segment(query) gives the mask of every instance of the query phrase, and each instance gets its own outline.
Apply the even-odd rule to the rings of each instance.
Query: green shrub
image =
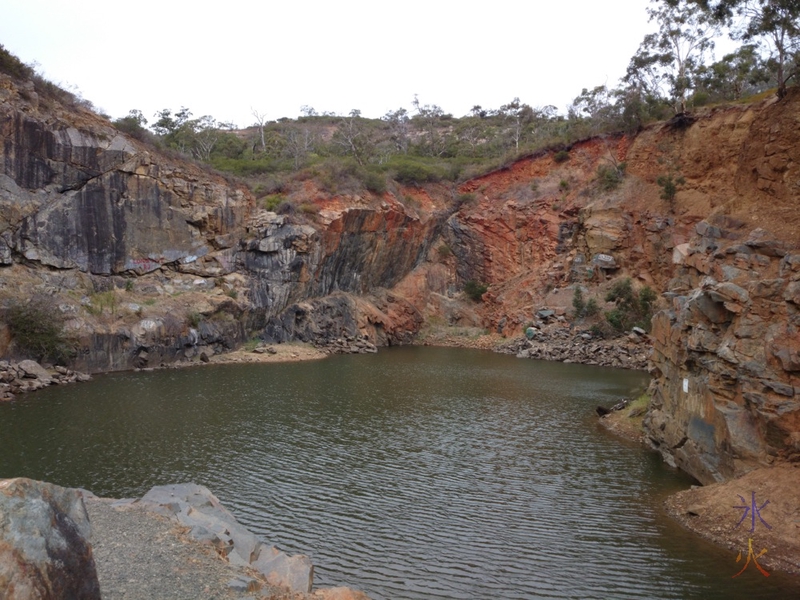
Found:
[[[566,150],[560,150],[554,154],[553,158],[554,162],[558,163],[562,163],[566,161],[570,158],[569,152]]]
[[[433,161],[407,155],[394,156],[388,161],[388,166],[395,180],[401,183],[410,184],[416,184],[440,181],[445,178],[445,173]]]
[[[26,65],[18,58],[7,50],[0,43],[0,72],[4,73],[17,80],[23,81],[31,78],[35,71],[30,67]]]
[[[186,319],[189,324],[192,328],[197,328],[201,322],[202,322],[203,318],[201,314],[197,312],[191,312],[187,314]]]
[[[572,302],[575,317],[581,317],[584,313],[586,305],[583,295],[582,289],[580,285],[576,285],[573,295]]]
[[[559,189],[563,192],[564,192],[568,191],[570,187],[569,182],[563,179],[559,182]]]
[[[85,307],[88,313],[96,316],[101,315],[107,310],[111,315],[116,315],[118,304],[118,300],[114,290],[110,290],[110,291],[95,293],[90,296],[89,303]]]
[[[593,337],[600,338],[605,338],[605,333],[602,326],[596,323],[590,327],[590,332]]]
[[[64,332],[64,317],[58,308],[50,298],[45,296],[36,296],[28,301],[12,303],[6,311],[6,320],[17,349],[23,355],[32,357],[40,361],[48,358],[58,362],[67,361],[74,353],[74,347],[71,341]]]
[[[386,178],[384,174],[368,169],[367,169],[362,176],[362,180],[367,190],[378,195],[386,194],[387,188]]]
[[[616,281],[606,296],[606,301],[615,302],[615,308],[606,313],[606,319],[613,328],[620,332],[629,330],[633,327],[637,326],[647,331],[651,329],[651,321],[653,313],[653,306],[657,298],[656,293],[647,285],[637,292],[633,288],[630,277]]]
[[[477,302],[481,300],[484,293],[488,290],[488,286],[484,284],[472,280],[465,282],[464,290],[465,294],[472,300]]]
[[[584,311],[586,316],[592,316],[597,315],[600,309],[596,299],[593,297],[587,301]]]
[[[268,211],[274,211],[283,201],[284,203],[285,198],[282,194],[270,194],[260,199],[261,206]]]
[[[459,193],[456,197],[456,202],[458,206],[466,205],[473,203],[476,199],[476,195],[473,193]]]
[[[299,206],[298,210],[303,214],[311,216],[319,213],[319,208],[316,204],[310,203],[304,203]]]
[[[667,175],[662,175],[657,178],[657,184],[662,187],[660,198],[671,203],[673,202],[680,186],[685,185],[685,180],[682,176],[674,177],[672,173]]]
[[[624,179],[626,163],[619,163],[618,165],[604,164],[599,165],[597,169],[597,181],[600,188],[605,191],[610,191],[617,188]]]

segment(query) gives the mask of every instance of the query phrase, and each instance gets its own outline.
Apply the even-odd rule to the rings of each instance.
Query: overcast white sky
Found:
[[[298,1],[248,0],[196,1],[173,0],[0,0],[0,43],[56,83],[76,87],[80,94],[112,117],[123,116],[136,107],[149,119],[158,109],[188,107],[196,117],[205,114],[243,126],[253,124],[252,107],[272,118],[299,116],[302,104],[343,115],[356,107],[364,116],[377,117],[402,106],[410,110],[415,92],[423,104],[437,104],[457,117],[466,114],[474,104],[495,109],[516,97],[533,106],[555,105],[561,113],[583,87],[617,83],[643,37],[655,27],[647,22],[648,0],[500,0],[478,3],[432,0],[409,0],[389,3],[378,0],[302,0]]]

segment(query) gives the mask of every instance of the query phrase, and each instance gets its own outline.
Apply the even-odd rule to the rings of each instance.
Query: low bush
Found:
[[[622,182],[624,178],[626,163],[619,163],[618,165],[606,164],[598,165],[596,178],[599,188],[605,191],[610,191],[616,189]]]
[[[645,286],[639,291],[634,291],[630,277],[616,281],[606,296],[606,301],[615,302],[615,308],[606,313],[606,319],[613,328],[620,332],[628,331],[633,327],[640,327],[646,331],[650,331],[653,312],[653,306],[657,298],[656,294],[649,286]]]
[[[32,78],[34,71],[32,68],[25,64],[18,58],[7,50],[0,43],[0,72],[4,73],[17,80],[23,81]]]
[[[556,163],[562,163],[567,161],[570,157],[569,152],[565,150],[560,150],[554,154],[553,158]]]
[[[285,197],[281,194],[270,194],[260,199],[260,203],[263,208],[268,211],[275,211],[280,204],[285,201]]]
[[[390,172],[395,180],[401,183],[408,184],[416,184],[434,182],[440,181],[446,178],[446,173],[441,167],[430,160],[422,159],[424,158],[405,155],[395,155],[388,162],[388,167]]]
[[[671,174],[666,175],[662,175],[657,178],[657,183],[662,189],[660,196],[661,199],[672,203],[674,200],[679,187],[685,184],[685,179],[681,176],[676,177]]]
[[[28,301],[12,303],[6,310],[6,320],[16,347],[20,353],[38,360],[51,359],[57,362],[64,362],[74,355],[74,346],[72,342],[64,332],[64,319],[63,315],[51,299],[45,296],[36,296]]]
[[[488,290],[488,286],[484,284],[472,280],[465,282],[464,290],[465,294],[472,300],[476,302],[481,301],[483,294]]]

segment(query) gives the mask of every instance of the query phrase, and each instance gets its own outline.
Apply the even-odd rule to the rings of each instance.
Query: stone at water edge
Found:
[[[101,600],[100,589],[90,542],[91,529],[81,491],[23,478],[0,480],[0,597],[4,600],[62,600],[68,598],[87,600]]]
[[[48,371],[37,362],[32,360],[23,360],[18,364],[18,368],[24,372],[26,376],[35,379],[37,379],[43,383],[50,384],[52,381],[52,377]]]
[[[308,557],[304,555],[289,556],[273,547],[261,546],[257,557],[250,566],[263,574],[270,584],[288,588],[294,591],[308,593],[312,590],[314,568]]]
[[[333,588],[325,588],[314,591],[313,598],[317,600],[370,600],[366,594],[360,591],[345,587],[337,587]]]

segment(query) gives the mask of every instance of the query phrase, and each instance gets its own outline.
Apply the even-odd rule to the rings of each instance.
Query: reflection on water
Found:
[[[595,423],[593,408],[641,390],[647,383],[642,373],[516,359],[484,352],[425,348],[399,348],[368,356],[341,356],[314,363],[227,366],[98,377],[92,384],[46,390],[0,408],[4,433],[0,461],[0,477],[24,475],[117,497],[140,496],[153,485],[190,480],[208,486],[249,528],[286,551],[308,553],[316,565],[316,584],[358,586],[376,599],[581,598],[799,598],[797,579],[776,574],[767,579],[754,571],[732,581],[731,576],[739,570],[734,553],[711,546],[673,524],[659,509],[664,495],[690,484],[687,478],[666,468],[656,456],[611,438]]]

